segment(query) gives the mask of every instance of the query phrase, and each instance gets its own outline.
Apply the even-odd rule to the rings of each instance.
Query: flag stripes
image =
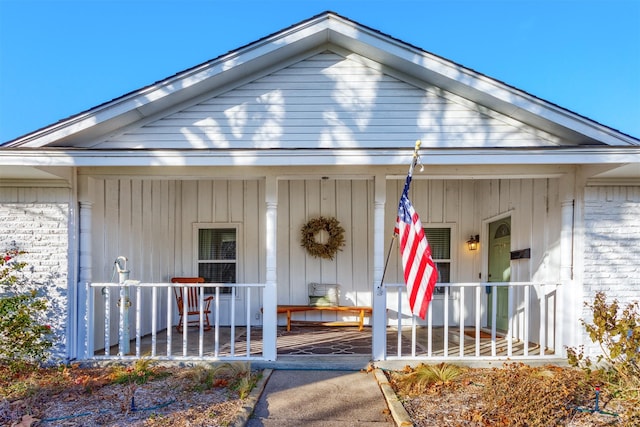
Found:
[[[411,311],[414,315],[418,315],[421,319],[425,319],[427,310],[432,297],[437,279],[437,271],[431,255],[431,250],[427,240],[419,217],[409,199],[408,194],[412,176],[408,174],[398,208],[398,215],[394,232],[399,238],[399,246],[401,254],[405,280]]]

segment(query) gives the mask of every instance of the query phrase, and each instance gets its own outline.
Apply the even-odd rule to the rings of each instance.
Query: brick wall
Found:
[[[1,203],[0,208],[0,252],[12,248],[26,251],[26,254],[20,256],[20,260],[26,262],[28,266],[26,274],[31,285],[47,298],[50,309],[47,322],[52,328],[55,338],[55,345],[53,351],[53,362],[62,361],[67,358],[67,342],[66,335],[68,319],[68,275],[69,207],[67,203]]]
[[[584,264],[584,293],[585,301],[593,302],[593,296],[600,291],[604,292],[609,299],[617,298],[623,306],[634,300],[640,300],[640,187],[587,187],[585,194],[585,241]],[[589,354],[596,354],[599,350],[585,333],[582,339]],[[592,322],[592,312],[585,308],[582,312],[582,319]]]

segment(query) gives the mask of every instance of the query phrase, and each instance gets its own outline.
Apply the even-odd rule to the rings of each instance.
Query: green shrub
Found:
[[[5,252],[0,259],[0,363],[6,364],[15,370],[19,370],[45,363],[49,356],[49,350],[52,346],[51,335],[51,327],[44,322],[47,309],[47,301],[34,289],[30,289],[24,271],[27,263],[19,262],[16,258],[23,254],[23,251],[13,249]]]

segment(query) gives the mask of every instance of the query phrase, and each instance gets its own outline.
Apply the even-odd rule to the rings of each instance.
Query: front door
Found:
[[[509,216],[489,224],[488,260],[488,282],[510,282],[510,240],[511,220]],[[495,288],[497,292],[496,313],[496,330],[506,331],[508,327],[508,288],[503,286]],[[488,290],[488,326],[492,328],[493,301],[491,287]]]

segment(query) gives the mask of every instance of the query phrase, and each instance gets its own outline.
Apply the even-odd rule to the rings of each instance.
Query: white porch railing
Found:
[[[387,298],[387,326],[398,330],[393,341],[387,343],[386,360],[405,360],[429,358],[433,360],[478,360],[556,358],[562,356],[562,332],[560,286],[555,284],[548,285],[530,282],[464,283],[440,284],[443,293],[434,294],[425,321],[410,315],[405,284],[386,284]],[[506,330],[498,330],[498,288],[507,288]],[[489,312],[489,300],[493,309]]]
[[[192,361],[211,360],[263,360],[262,335],[257,339],[258,345],[252,343],[252,333],[262,333],[261,328],[252,328],[253,315],[262,300],[265,284],[217,284],[211,283],[199,284],[145,283],[129,280],[123,286],[117,283],[90,283],[86,285],[87,305],[86,358],[96,360],[128,360],[150,357],[157,360]],[[185,295],[187,288],[199,287],[199,326],[190,328],[185,315],[182,333],[174,330],[178,314],[173,288],[182,288]],[[211,307],[210,322],[212,331],[205,331],[204,310],[205,287],[214,297]],[[230,288],[230,293],[222,292],[222,288]],[[226,322],[220,321],[223,312]]]

